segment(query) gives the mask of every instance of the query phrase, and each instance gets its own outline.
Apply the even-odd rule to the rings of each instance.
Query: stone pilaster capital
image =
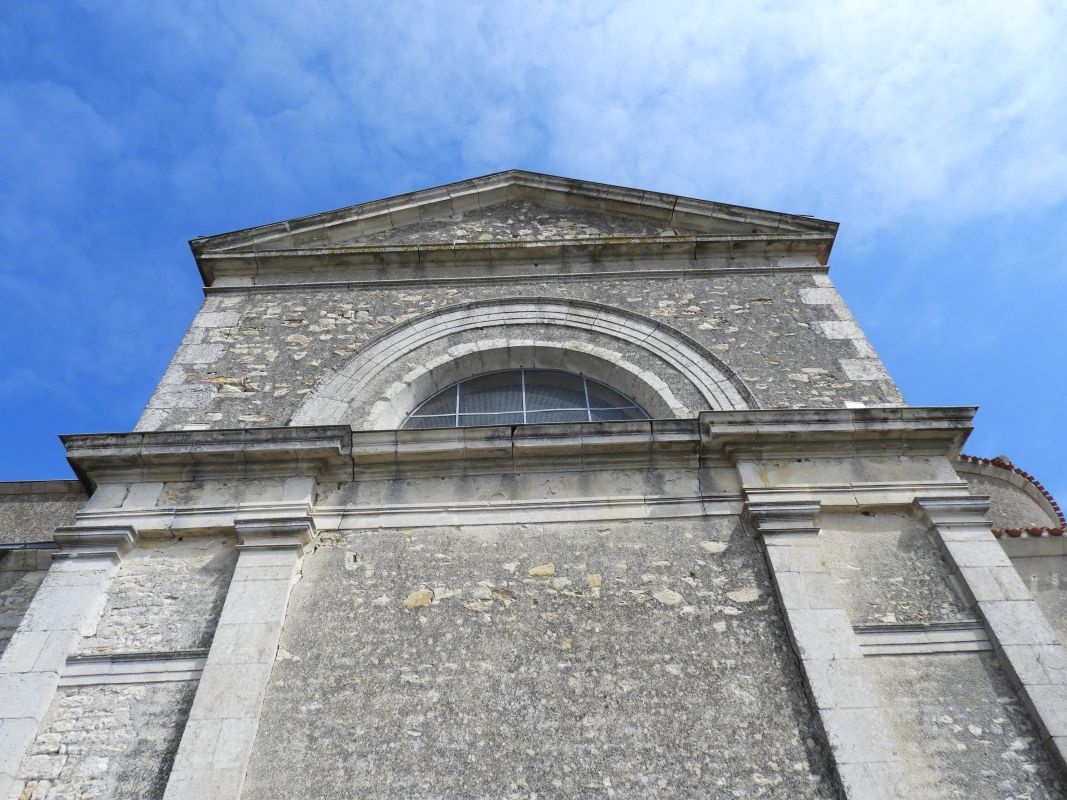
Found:
[[[53,555],[53,559],[96,558],[107,557],[117,561],[139,543],[139,535],[132,526],[64,526],[56,529],[53,537],[60,549]]]
[[[280,549],[297,548],[303,550],[315,537],[317,532],[314,520],[309,513],[302,514],[290,513],[276,516],[257,514],[239,515],[235,518],[235,529],[237,534],[239,550],[258,549]]]
[[[990,501],[989,496],[966,496],[923,497],[916,497],[912,504],[913,513],[918,517],[937,527],[946,527],[964,525],[972,526],[976,524],[988,526],[986,515],[989,509]]]
[[[774,534],[817,534],[819,530],[814,521],[821,508],[821,502],[815,501],[750,502],[745,505],[745,514],[759,533],[763,535]]]

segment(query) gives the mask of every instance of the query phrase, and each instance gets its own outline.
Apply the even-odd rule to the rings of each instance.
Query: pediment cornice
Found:
[[[825,266],[838,228],[836,222],[516,170],[504,172],[282,222],[193,240],[190,245],[208,287],[220,276],[246,277],[274,273],[404,267],[422,269],[462,264],[492,268],[503,264],[584,262],[620,259],[772,258],[785,255],[809,255]],[[505,203],[519,203],[550,210],[557,219],[568,214],[593,215],[598,225],[548,228],[536,232],[520,230],[505,237],[498,227],[476,238],[457,228],[452,241],[446,224],[462,226],[465,215],[483,215]]]

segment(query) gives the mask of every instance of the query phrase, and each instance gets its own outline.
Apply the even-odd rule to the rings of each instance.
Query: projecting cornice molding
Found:
[[[974,408],[940,408],[886,407],[858,409],[806,409],[704,412],[696,419],[384,431],[353,431],[347,426],[321,426],[73,435],[61,437],[71,466],[90,489],[101,483],[119,480],[188,480],[218,477],[254,477],[292,474],[340,479],[450,474],[478,469],[526,471],[563,466],[573,470],[650,466],[697,466],[701,463],[736,463],[746,460],[802,458],[806,460],[873,455],[940,455],[954,460],[971,428]]]
[[[447,277],[464,265],[499,274],[514,265],[536,265],[568,273],[577,265],[627,261],[685,262],[700,259],[773,259],[791,256],[806,256],[812,265],[826,265],[838,224],[817,219],[516,170],[504,172],[287,221],[193,240],[190,244],[206,286],[290,282],[295,274],[306,280],[330,282],[329,275],[376,280],[396,280],[399,269],[410,269],[422,277]],[[570,236],[565,230],[513,235],[485,234],[479,237],[427,235],[417,226],[438,225],[512,201],[519,201],[559,213],[590,213],[617,221],[633,220],[630,233],[625,224],[611,226],[611,230]]]
[[[976,407],[931,407],[886,406],[867,408],[736,411],[708,412],[700,415],[704,455],[718,454],[732,461],[832,457],[860,455],[931,454],[955,459],[971,430]]]

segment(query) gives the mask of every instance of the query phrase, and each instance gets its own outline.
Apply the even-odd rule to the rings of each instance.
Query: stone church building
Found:
[[[165,800],[607,798],[1061,798],[1067,796],[1067,551],[1062,513],[1036,479],[1008,461],[961,456],[975,408],[909,406],[827,276],[835,222],[524,172],[510,171],[339,210],[192,241],[206,297],[133,432],[62,436],[76,480],[0,484],[0,799],[161,798]]]

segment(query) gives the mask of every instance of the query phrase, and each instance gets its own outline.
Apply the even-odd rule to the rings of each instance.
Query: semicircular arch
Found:
[[[632,394],[655,416],[674,417],[694,416],[700,410],[743,410],[757,407],[749,391],[728,368],[696,342],[673,328],[625,310],[587,301],[566,301],[544,298],[475,301],[443,308],[415,318],[368,341],[341,370],[324,378],[295,412],[291,425],[332,424],[348,422],[355,401],[385,370],[433,344],[466,336],[474,338],[421,358],[384,390],[362,416],[369,429],[397,428],[408,413],[431,392],[483,370],[519,365],[588,370],[588,375]],[[702,408],[688,408],[658,371],[685,377]],[[523,337],[522,330],[533,330],[538,325],[570,333],[567,342]],[[636,349],[650,356],[664,367],[662,371],[630,363],[624,352]],[[575,341],[580,334],[597,341]]]

